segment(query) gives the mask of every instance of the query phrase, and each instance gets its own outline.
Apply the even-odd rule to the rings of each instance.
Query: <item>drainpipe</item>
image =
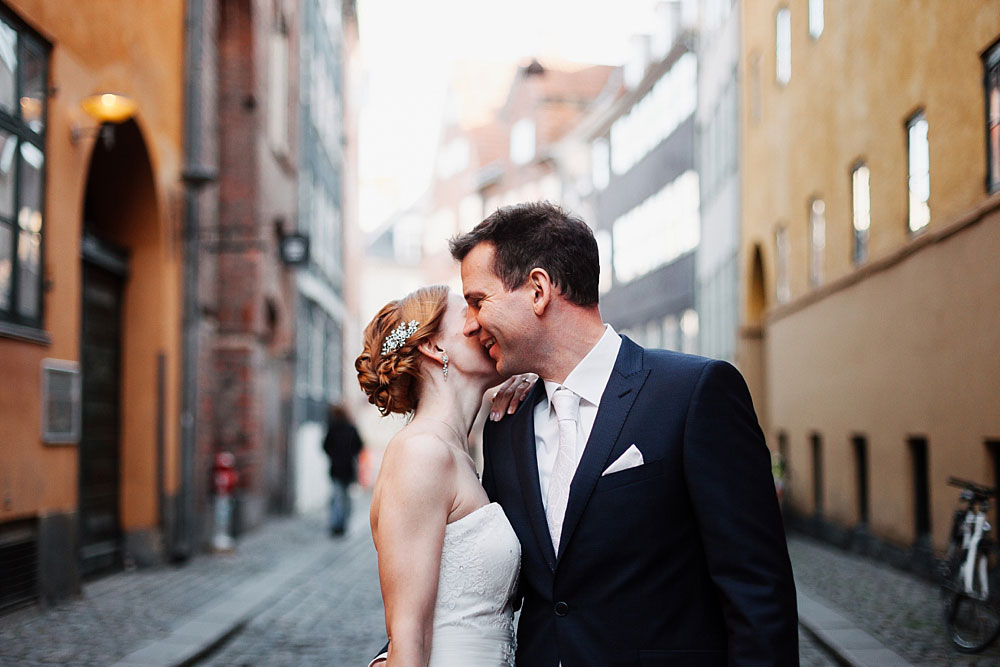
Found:
[[[186,0],[185,37],[184,165],[182,175],[184,187],[183,256],[183,310],[181,364],[181,424],[180,479],[174,528],[170,537],[170,559],[182,562],[192,555],[197,546],[195,511],[195,463],[198,392],[197,373],[199,349],[198,343],[200,324],[198,295],[199,225],[198,195],[202,187],[216,180],[216,169],[202,164],[200,152],[202,129],[202,75],[205,0]]]

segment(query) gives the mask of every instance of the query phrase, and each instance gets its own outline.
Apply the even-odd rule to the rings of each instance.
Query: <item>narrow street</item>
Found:
[[[360,498],[347,537],[329,539],[321,515],[274,520],[240,541],[235,554],[198,557],[185,566],[126,571],[86,583],[81,597],[45,611],[33,605],[0,616],[0,665],[179,665],[359,666],[366,664],[385,640],[375,555],[367,527],[366,498]],[[964,656],[951,650],[941,625],[939,598],[933,584],[802,537],[792,536],[789,543],[799,591],[841,613],[912,664],[974,667],[999,664],[1000,648],[994,647],[979,656]],[[825,667],[839,664],[832,654],[804,628],[800,628],[801,664],[807,667]]]
[[[82,596],[50,609],[29,606],[0,616],[0,665],[70,664],[83,666],[204,664],[223,665],[363,665],[381,646],[385,636],[374,549],[368,532],[366,504],[363,500],[354,515],[346,537],[330,539],[322,515],[273,520],[239,541],[234,554],[202,555],[182,567],[167,566],[122,572],[84,583]]]
[[[980,667],[1000,665],[1000,643],[995,643],[981,654],[967,655],[959,653],[952,647],[944,626],[940,590],[935,584],[863,557],[837,549],[805,537],[789,536],[789,549],[800,599],[803,594],[824,600],[827,605],[848,617],[860,628],[914,665]]]

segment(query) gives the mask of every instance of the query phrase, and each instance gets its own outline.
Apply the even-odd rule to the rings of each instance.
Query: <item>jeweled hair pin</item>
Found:
[[[416,321],[412,320],[408,323],[402,323],[386,337],[382,347],[382,355],[385,355],[398,349],[403,345],[410,336],[414,334],[420,324]]]

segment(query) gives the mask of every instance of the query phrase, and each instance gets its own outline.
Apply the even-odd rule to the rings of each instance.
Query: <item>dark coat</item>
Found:
[[[350,422],[331,419],[328,424],[328,429],[323,444],[323,448],[330,460],[330,468],[329,472],[332,479],[346,483],[354,482],[357,477],[357,460],[362,448],[362,442],[356,428]]]
[[[558,555],[553,551],[539,489],[533,416],[534,406],[546,396],[540,381],[515,415],[487,424],[484,436],[484,485],[491,499],[501,504],[521,543],[522,559],[519,592],[522,603],[517,646],[517,667],[596,667],[770,665],[798,665],[796,597],[786,542],[770,469],[770,457],[742,376],[729,363],[664,351],[643,349],[625,337],[570,490]],[[602,471],[634,443],[644,455],[643,465],[603,476]]]

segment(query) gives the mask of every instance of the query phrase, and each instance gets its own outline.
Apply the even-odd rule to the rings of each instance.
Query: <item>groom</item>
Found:
[[[487,425],[484,434],[484,485],[492,501],[500,502],[522,545],[517,663],[519,667],[742,665],[798,665],[796,596],[766,446],[742,375],[728,363],[666,351],[644,349],[603,323],[598,306],[599,249],[587,224],[546,202],[501,208],[468,233],[451,240],[451,254],[460,261],[464,295],[469,307],[464,334],[477,337],[504,376],[531,371],[541,378],[515,415]]]

